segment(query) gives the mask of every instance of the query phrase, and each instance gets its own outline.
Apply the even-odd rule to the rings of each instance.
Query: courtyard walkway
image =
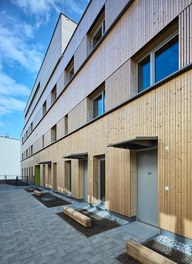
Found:
[[[83,235],[66,222],[61,219],[56,213],[63,211],[63,206],[48,208],[42,204],[29,193],[23,190],[28,187],[18,187],[2,184],[0,186],[0,263],[3,264],[44,264],[63,264],[84,263],[119,263],[116,259],[119,254],[125,252],[126,241],[132,239],[141,242],[157,234],[157,229],[141,223],[135,222],[109,230],[88,238]]]

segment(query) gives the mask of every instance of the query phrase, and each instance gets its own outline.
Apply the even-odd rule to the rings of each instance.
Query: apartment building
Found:
[[[22,134],[22,175],[34,172],[36,183],[97,205],[102,204],[109,210],[129,217],[136,216],[137,220],[159,227],[164,231],[192,239],[192,180],[191,165],[192,143],[192,66],[192,0],[91,0],[78,25],[61,14],[46,54],[24,112],[25,122]]]

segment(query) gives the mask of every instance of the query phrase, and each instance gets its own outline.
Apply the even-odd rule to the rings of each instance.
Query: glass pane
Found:
[[[94,118],[101,115],[102,113],[102,93],[100,96],[96,98],[93,102],[93,116]]]
[[[147,56],[145,59],[138,64],[138,86],[139,86],[138,88],[139,92],[140,92],[146,89],[150,86],[150,56]]]
[[[103,93],[103,113],[107,112],[106,111],[106,103],[105,90]]]
[[[155,82],[157,82],[161,80],[174,72],[178,70],[178,36],[174,38],[171,41],[166,44],[155,53]]]
[[[102,26],[101,26],[96,34],[94,35],[93,40],[93,48],[101,38],[102,36]]]

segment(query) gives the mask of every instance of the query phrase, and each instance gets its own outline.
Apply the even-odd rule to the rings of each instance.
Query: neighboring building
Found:
[[[83,198],[91,204],[105,203],[106,209],[130,217],[135,216],[141,221],[192,239],[192,175],[191,171],[192,145],[192,47],[192,0],[134,0],[92,0],[67,45],[65,49],[56,49],[62,42],[68,29],[74,29],[74,23],[61,15],[25,110],[25,124],[22,134],[22,174],[30,176],[34,170],[37,184],[52,188],[62,193],[69,193],[76,198]]]
[[[6,175],[7,179],[14,179],[18,176],[20,176],[20,150],[21,152],[20,145],[20,140],[9,138],[9,136],[4,136],[6,137],[0,136],[0,180],[4,179]]]

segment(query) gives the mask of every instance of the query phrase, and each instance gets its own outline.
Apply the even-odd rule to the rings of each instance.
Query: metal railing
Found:
[[[28,177],[30,176],[26,176],[12,175],[0,175],[0,183],[7,183],[8,181],[13,180],[18,181],[18,180],[31,184],[35,183],[34,182],[34,176]]]

